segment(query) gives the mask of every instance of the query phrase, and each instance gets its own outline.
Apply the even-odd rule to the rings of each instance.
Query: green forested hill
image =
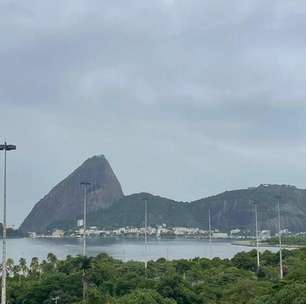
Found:
[[[191,204],[192,214],[195,222],[201,222],[202,219],[206,220],[205,225],[207,225],[207,218],[208,208],[211,208],[212,220],[213,226],[222,230],[227,230],[233,228],[244,228],[253,231],[255,226],[254,221],[254,206],[253,202],[257,202],[258,208],[258,212],[259,228],[263,230],[267,229],[275,231],[277,226],[277,214],[276,209],[277,201],[279,198],[281,211],[281,223],[283,228],[287,228],[291,231],[297,232],[302,231],[306,231],[306,190],[297,188],[293,186],[279,185],[262,185],[252,188],[239,190],[229,191],[207,198],[192,202]]]
[[[225,231],[235,228],[241,228],[254,231],[254,206],[253,202],[257,202],[258,208],[259,229],[269,229],[273,231],[276,229],[277,218],[276,207],[277,201],[279,198],[281,207],[282,219],[282,227],[287,228],[291,231],[306,231],[306,191],[290,186],[268,185],[262,185],[258,187],[246,189],[229,191],[210,197],[188,203],[178,202],[157,196],[144,193],[136,194],[124,197],[107,210],[102,210],[89,215],[89,223],[93,225],[101,225],[106,227],[115,226],[140,226],[144,224],[144,197],[148,198],[148,210],[149,224],[153,225],[165,223],[169,226],[189,226],[207,228],[208,224],[208,209],[211,208],[212,223],[213,227]]]
[[[178,202],[158,196],[156,196],[146,193],[140,193],[127,196],[116,202],[111,208],[93,213],[89,214],[89,223],[92,225],[101,225],[105,227],[139,226],[144,226],[145,205],[144,200],[146,197],[148,204],[148,223],[151,225],[158,225],[165,223],[169,226],[193,226],[196,224],[191,212],[189,203]]]
[[[253,202],[257,202],[258,210],[259,228],[262,230],[267,229],[275,231],[277,220],[276,206],[278,198],[280,201],[282,221],[282,227],[294,232],[302,231],[306,231],[306,190],[297,188],[293,186],[279,185],[260,185],[260,186],[246,189],[227,191],[217,195],[191,202],[179,202],[158,196],[146,193],[141,193],[125,196],[116,202],[108,209],[101,209],[89,214],[88,219],[88,225],[104,227],[135,226],[144,226],[144,198],[148,199],[148,219],[149,225],[185,226],[208,228],[208,209],[211,208],[212,223],[212,227],[224,231],[236,228],[241,228],[252,232],[254,229],[254,207]],[[51,228],[56,227],[73,227],[76,223],[76,219],[69,222],[55,222]]]

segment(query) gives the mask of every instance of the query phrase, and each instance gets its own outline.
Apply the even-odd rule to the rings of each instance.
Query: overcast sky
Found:
[[[0,140],[16,144],[18,150],[8,154],[8,201],[9,207],[8,222],[18,225],[37,201],[41,198],[57,183],[89,157],[96,154],[105,154],[118,177],[126,194],[145,191],[175,199],[188,201],[227,190],[267,183],[293,184],[300,187],[306,187],[306,52],[305,46],[306,4],[302,1],[262,0],[148,0],[89,0],[26,0],[12,1],[0,0]]]

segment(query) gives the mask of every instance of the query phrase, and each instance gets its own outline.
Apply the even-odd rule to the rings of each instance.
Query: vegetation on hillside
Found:
[[[306,231],[306,190],[296,188],[292,186],[280,185],[262,185],[257,187],[246,189],[230,191],[189,203],[176,201],[146,193],[133,194],[122,198],[114,203],[108,209],[100,209],[94,212],[89,212],[88,217],[88,225],[106,228],[112,228],[128,226],[139,227],[144,227],[144,199],[146,198],[148,202],[148,221],[151,226],[165,224],[169,227],[178,226],[191,227],[208,228],[208,210],[211,209],[212,223],[213,228],[224,232],[228,232],[232,229],[239,228],[244,234],[251,235],[255,235],[254,201],[258,206],[259,230],[271,230],[273,234],[278,229],[276,208],[278,199],[280,200],[281,216],[281,225],[284,230],[286,228],[293,232]],[[58,220],[49,225],[48,229],[61,228],[67,229],[76,228],[77,218],[67,220]]]
[[[48,255],[47,260],[41,262],[34,257],[28,266],[23,258],[15,265],[12,260],[8,260],[8,299],[10,304],[49,304],[55,302],[51,299],[59,295],[59,304],[77,304],[82,303],[82,277],[85,270],[85,277],[88,287],[87,304],[251,304],[275,304],[306,303],[306,249],[300,249],[292,251],[283,250],[285,276],[283,280],[279,280],[278,254],[267,251],[261,255],[262,268],[256,271],[256,251],[238,253],[233,259],[229,260],[198,258],[187,260],[168,261],[162,258],[155,262],[149,262],[147,272],[144,268],[144,263],[138,262],[123,262],[112,258],[104,254],[92,258],[68,256],[65,260],[59,260],[52,254]]]

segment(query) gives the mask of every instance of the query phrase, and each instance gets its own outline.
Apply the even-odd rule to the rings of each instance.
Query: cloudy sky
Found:
[[[126,194],[145,191],[180,200],[191,200],[223,191],[266,183],[293,184],[304,188],[306,184],[306,52],[305,48],[306,4],[297,0],[239,0],[235,1],[221,0],[90,0],[24,0],[14,1],[0,0],[0,140],[16,144],[19,150],[8,154],[9,223],[18,225],[36,202],[56,184],[87,158],[96,154],[105,154],[118,177]]]

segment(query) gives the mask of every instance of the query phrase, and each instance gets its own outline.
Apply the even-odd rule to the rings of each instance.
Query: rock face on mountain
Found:
[[[88,212],[91,213],[99,209],[108,208],[116,201],[122,198],[123,194],[121,186],[106,158],[102,155],[93,157],[88,159],[78,168],[65,179],[54,187],[47,195],[36,204],[28,216],[24,221],[20,227],[21,231],[26,232],[35,232],[42,233],[47,231],[50,227],[55,226],[57,222],[73,222],[75,225],[77,220],[83,216],[83,203],[84,191],[80,183],[85,181],[91,183],[88,187]]]

